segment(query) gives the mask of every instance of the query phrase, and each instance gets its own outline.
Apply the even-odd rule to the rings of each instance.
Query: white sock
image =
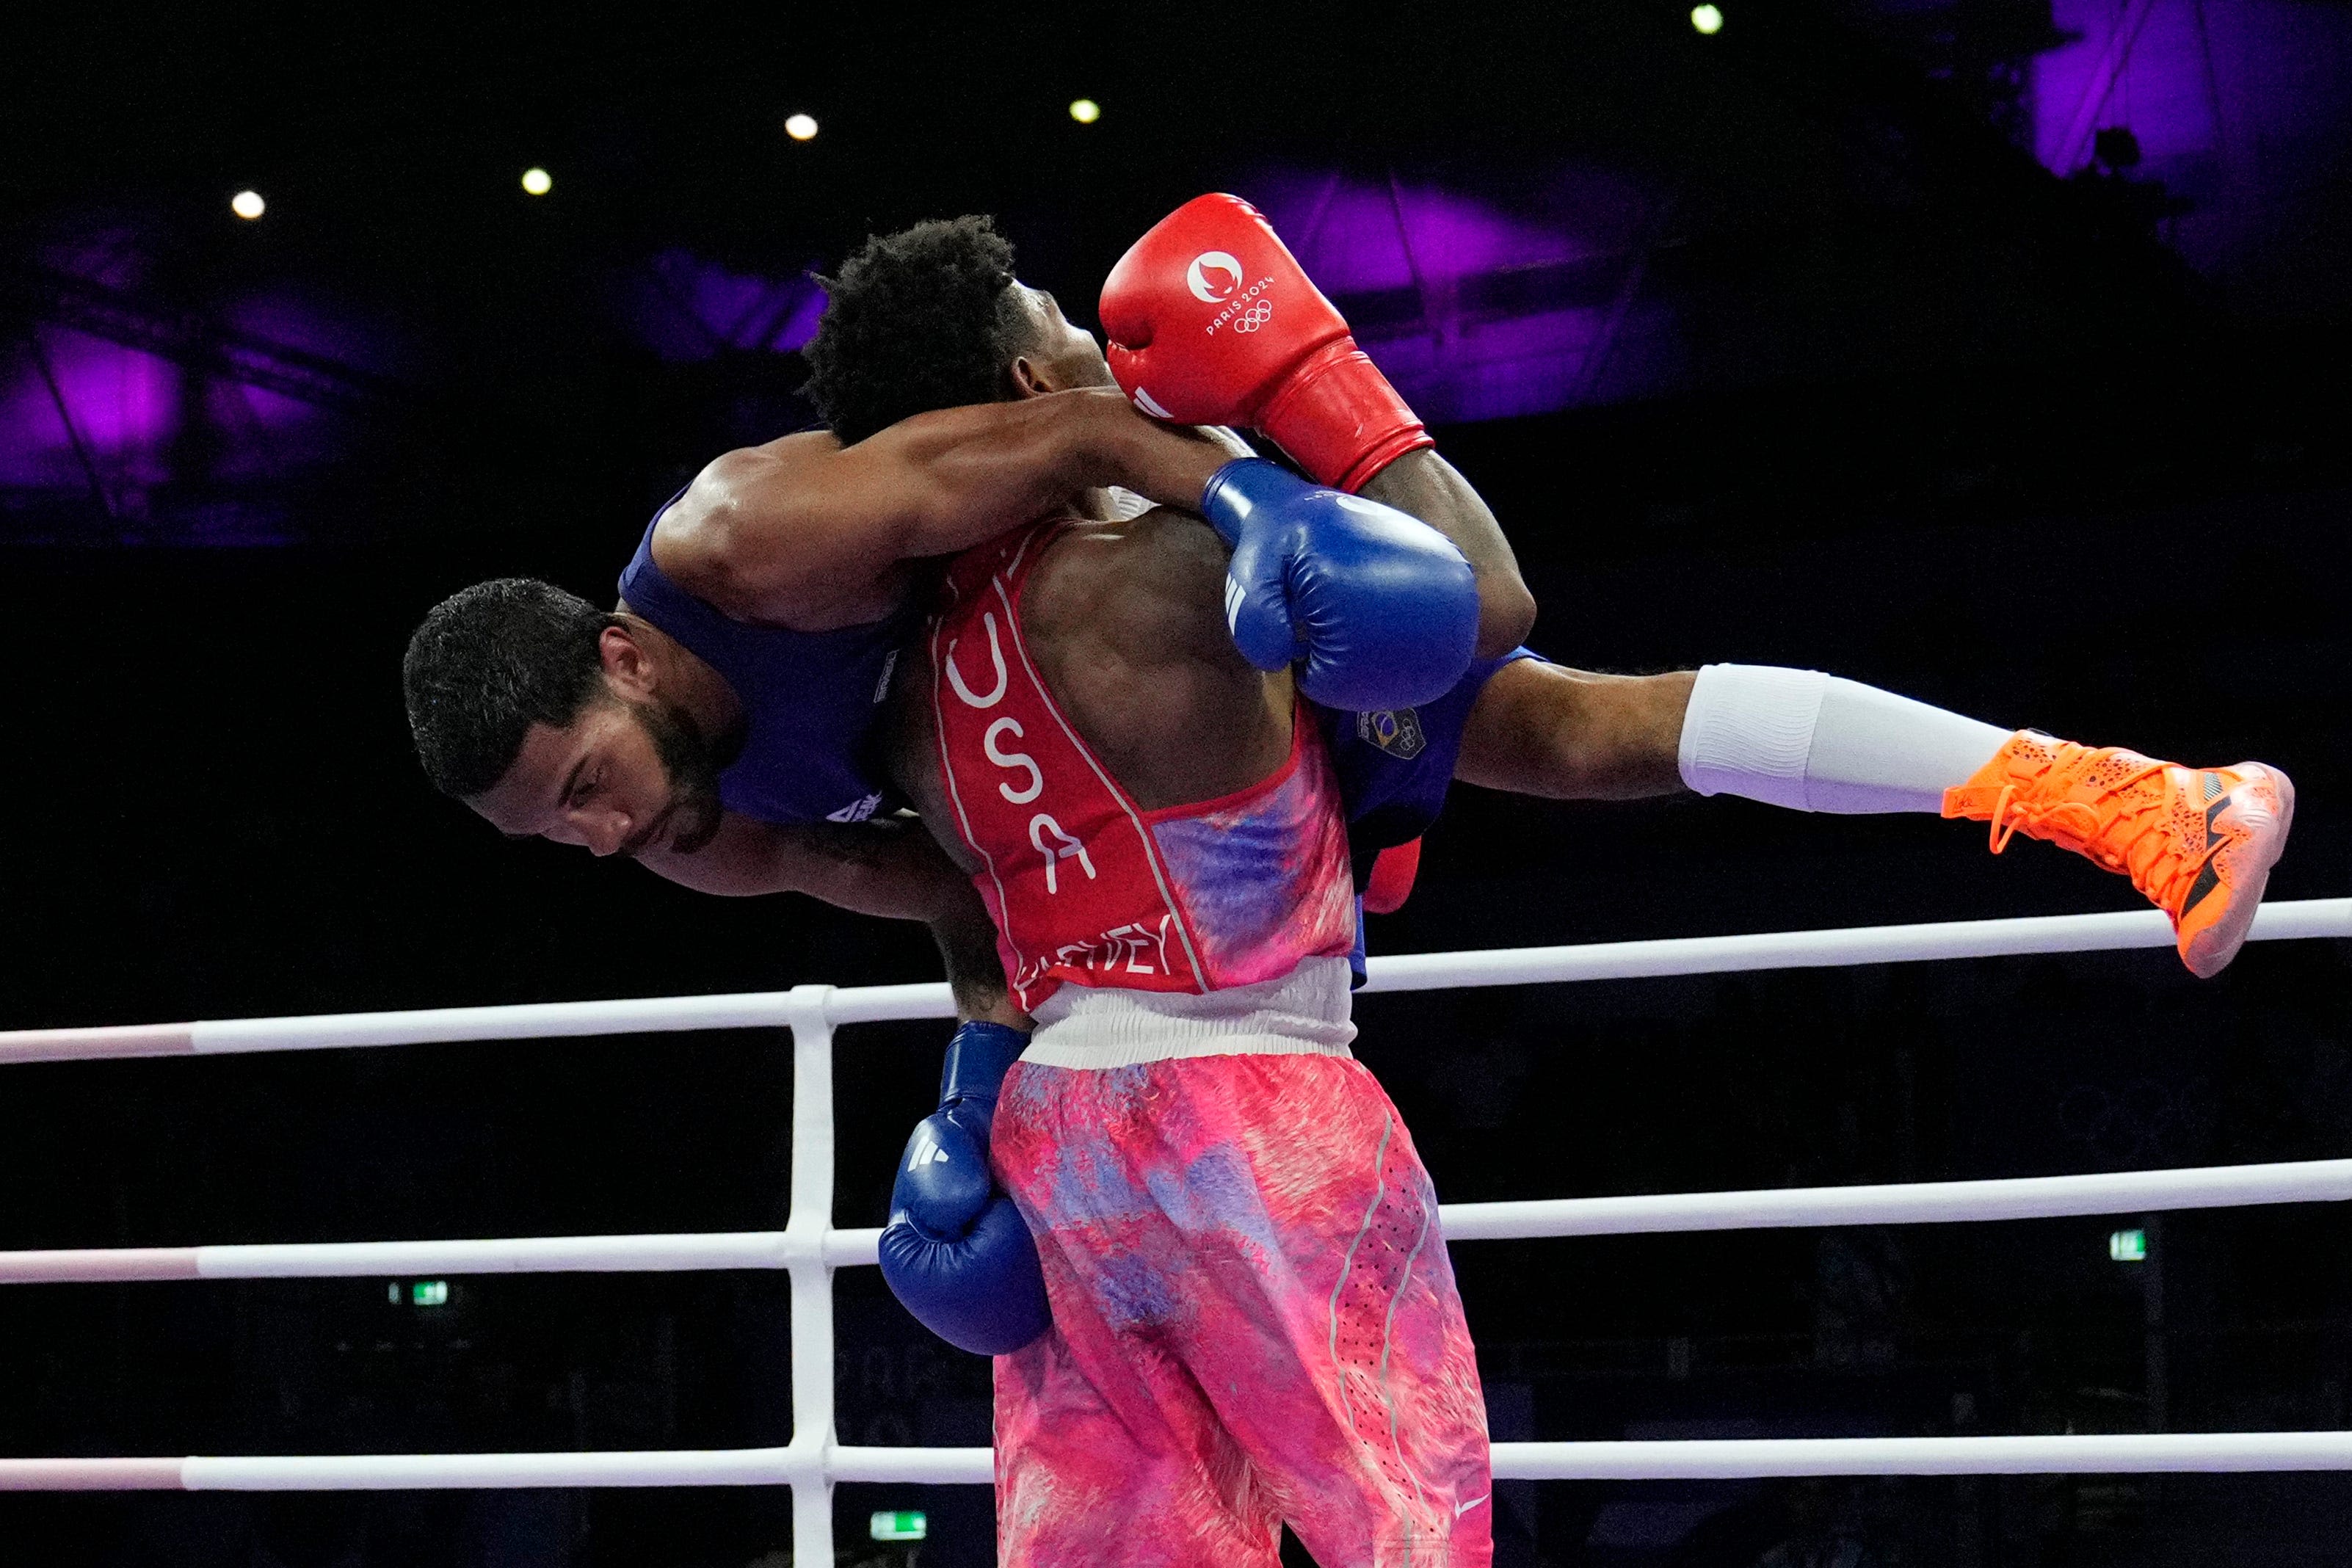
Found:
[[[1793,809],[1843,814],[1940,811],[1945,790],[1965,784],[2015,732],[1819,671],[1739,665],[1709,665],[1699,670],[1686,710],[1677,753],[1682,781],[1701,795],[1727,793]]]

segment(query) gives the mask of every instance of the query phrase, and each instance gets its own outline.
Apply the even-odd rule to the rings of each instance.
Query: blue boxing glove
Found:
[[[1005,1354],[1029,1344],[1047,1330],[1051,1321],[1035,1244],[1011,1197],[994,1187],[989,1162],[990,1130],[1002,1080],[1028,1042],[1027,1034],[1004,1026],[973,1021],[958,1028],[945,1055],[940,1109],[919,1124],[909,1141],[893,1186],[890,1220],[879,1237],[880,1269],[897,1299],[925,1326],[959,1348],[979,1354]]]
[[[1393,508],[1306,482],[1266,459],[1243,458],[1219,468],[1203,492],[1201,512],[1233,547],[1226,585],[1227,619],[1235,645],[1255,667],[1270,671],[1301,662],[1300,689],[1312,701],[1342,711],[1380,711],[1430,702],[1453,689],[1468,668],[1477,636],[1480,603],[1472,569],[1455,546],[1435,529]]]

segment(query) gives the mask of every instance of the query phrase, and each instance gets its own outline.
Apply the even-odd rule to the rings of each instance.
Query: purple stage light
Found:
[[[2036,58],[2032,79],[2034,152],[2043,165],[2064,176],[2090,165],[2096,132],[2105,128],[2127,127],[2140,142],[2145,162],[2165,165],[2184,158],[2210,158],[2220,142],[2221,124],[2218,77],[2210,76],[2204,41],[2213,25],[2238,26],[2237,20],[2210,13],[2201,20],[2194,4],[2131,0],[2120,6],[2105,0],[2054,0],[2052,21],[2075,41]]]
[[[152,356],[53,327],[36,327],[6,360],[5,384],[0,384],[0,486],[76,489],[87,486],[84,458],[100,464],[115,485],[152,483],[163,478],[163,452],[179,427],[182,409],[179,368]]]
[[[169,451],[190,420],[201,420],[225,440],[212,442],[215,480],[247,474],[273,475],[339,457],[348,445],[331,413],[317,403],[190,369],[163,357],[52,323],[37,327],[9,360],[0,388],[0,484],[80,483],[84,460],[103,462],[121,486],[161,483],[172,478]],[[343,363],[382,357],[350,326],[292,297],[269,294],[235,302],[217,313],[218,326],[240,339]]]
[[[1356,293],[1443,283],[1468,274],[1559,258],[1578,248],[1573,236],[1510,216],[1475,199],[1429,185],[1295,175],[1270,180],[1259,204],[1328,293]]]
[[[2165,237],[2189,262],[2210,274],[2248,280],[2274,273],[2266,286],[2296,294],[2313,288],[2311,279],[2289,278],[2300,237],[2285,228],[2340,176],[2343,126],[2352,120],[2352,17],[2341,8],[2280,0],[2053,0],[2052,21],[2071,41],[2033,59],[2031,79],[2032,152],[2052,173],[2073,177],[2091,168],[2100,132],[2128,131],[2141,155],[2127,173],[2134,181],[2160,185],[2187,209],[2166,221]]]
[[[735,272],[675,248],[659,254],[621,279],[615,302],[631,336],[666,363],[681,363],[709,359],[730,351],[782,353],[795,352],[813,337],[824,306],[824,293],[807,274],[782,279]]]
[[[1359,342],[1427,419],[1454,423],[1530,414],[1661,391],[1680,363],[1671,312],[1641,291],[1649,249],[1658,237],[1664,205],[1638,186],[1602,170],[1562,167],[1539,176],[1447,181],[1275,171],[1248,183],[1242,191],[1265,211],[1311,275],[1349,318]]]
[[[331,305],[282,288],[196,307],[158,287],[153,236],[134,225],[100,221],[54,234],[4,279],[10,299],[34,323],[0,358],[0,532],[22,539],[243,545],[286,542],[294,533],[273,493],[351,455],[358,417],[394,413],[414,392],[382,373],[392,346]]]

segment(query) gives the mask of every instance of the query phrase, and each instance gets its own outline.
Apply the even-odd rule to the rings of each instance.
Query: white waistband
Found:
[[[1104,1068],[1184,1058],[1241,1054],[1307,1054],[1351,1057],[1350,969],[1344,957],[1308,958],[1287,975],[1270,981],[1201,994],[1160,993],[1065,984],[1035,1010],[1036,1034],[1020,1059],[1026,1063],[1066,1068]]]

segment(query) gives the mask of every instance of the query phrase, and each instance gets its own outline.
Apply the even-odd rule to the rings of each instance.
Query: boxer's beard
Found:
[[[723,811],[719,783],[724,762],[718,746],[705,738],[683,709],[654,700],[629,704],[654,745],[672,795],[665,813],[673,822],[667,847],[677,854],[691,855],[708,845],[718,834]],[[633,847],[632,855],[654,845],[648,844]]]

